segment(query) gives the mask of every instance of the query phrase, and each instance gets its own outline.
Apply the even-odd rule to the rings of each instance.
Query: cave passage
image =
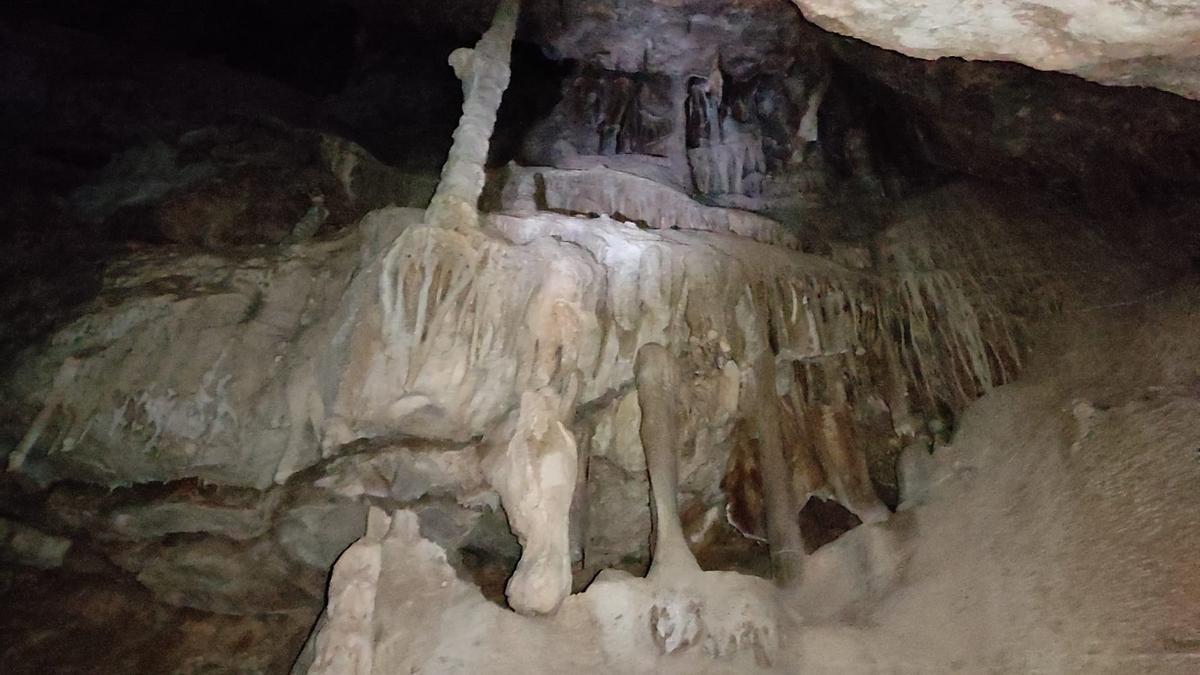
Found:
[[[1200,654],[1199,461],[1200,91],[1196,20],[1094,0],[1072,8],[994,0],[969,17],[943,2],[899,12],[901,0],[848,0],[835,18],[815,0],[506,0],[476,1],[264,0],[17,1],[0,12],[0,438],[0,672],[464,673],[1187,672]]]

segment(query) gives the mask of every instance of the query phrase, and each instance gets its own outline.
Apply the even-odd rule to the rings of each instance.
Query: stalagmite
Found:
[[[634,368],[641,419],[639,433],[646,457],[653,503],[654,547],[650,569],[645,580],[653,591],[648,619],[652,638],[663,654],[672,654],[700,644],[704,653],[711,658],[726,658],[740,651],[752,653],[759,667],[769,667],[779,646],[779,631],[772,601],[759,595],[761,581],[737,573],[703,572],[689,548],[681,524],[677,499],[679,484],[680,421],[682,382],[678,361],[663,345],[648,342],[637,351]]]
[[[506,594],[511,608],[525,614],[547,614],[555,611],[572,590],[569,542],[569,513],[576,483],[577,451],[575,438],[564,423],[570,423],[576,401],[577,381],[571,377],[562,393],[551,387],[523,393],[519,409],[499,430],[495,447],[484,461],[484,469],[489,481],[500,495],[512,530],[517,535],[523,550],[516,570],[507,584]]]
[[[479,219],[477,203],[485,182],[484,169],[500,103],[510,80],[511,45],[515,35],[521,0],[501,0],[490,28],[482,37],[472,52],[460,49],[451,54],[451,64],[463,83],[464,97],[463,113],[453,137],[453,143],[434,196],[426,212],[426,223],[432,226],[455,229],[476,229]]]
[[[369,512],[365,535],[341,556],[332,572],[325,615],[306,650],[311,652],[312,664],[306,669],[299,669],[311,675],[369,675],[372,671],[374,650],[372,630],[376,612],[376,591],[382,569],[382,543],[391,526],[391,518],[376,507]]]

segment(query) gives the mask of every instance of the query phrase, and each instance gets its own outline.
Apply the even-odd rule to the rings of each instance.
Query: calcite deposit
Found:
[[[1155,87],[1194,99],[1200,98],[1200,7],[1190,0],[1135,3],[1113,0],[1015,2],[995,0],[967,4],[948,0],[936,0],[915,5],[902,2],[848,2],[825,0],[794,0],[808,19],[828,30],[857,37],[882,47],[921,58],[952,56],[983,60],[1011,60],[1044,70],[1069,72],[1105,84]]]
[[[1196,185],[1191,103],[1164,93],[1108,89],[1010,64],[923,63],[816,30],[785,0],[636,0],[356,3],[321,34],[347,49],[346,91],[307,101],[314,130],[265,114],[233,113],[202,125],[164,124],[85,158],[92,168],[52,200],[71,238],[109,238],[70,304],[48,308],[22,343],[0,330],[0,351],[17,354],[0,385],[0,558],[17,570],[0,569],[0,632],[19,635],[0,655],[5,672],[89,671],[367,673],[1121,672],[1185,667],[1196,659],[1194,558],[1195,394],[1195,206],[1179,198]],[[920,54],[992,55],[1079,73],[1140,51],[1109,31],[1096,48],[1075,39],[1116,15],[1082,24],[1044,8],[991,5],[950,26],[939,20],[963,10],[929,3],[902,13],[800,3],[853,35],[889,26]],[[412,120],[462,106],[440,175],[419,156],[437,143],[427,138],[398,169],[371,153],[397,147],[345,121],[390,115],[358,104],[377,97],[418,107],[400,137],[422,133]],[[30,172],[73,155],[43,133],[20,147]],[[966,51],[953,38],[982,19],[997,28]],[[428,32],[398,47],[388,18]],[[1029,36],[1057,40],[1044,52],[1014,50]],[[1147,101],[1157,117],[1141,124],[1126,114]],[[1163,40],[1161,56],[1183,55],[1183,42]],[[314,17],[300,2],[294,31]],[[432,53],[440,72],[416,74]]]

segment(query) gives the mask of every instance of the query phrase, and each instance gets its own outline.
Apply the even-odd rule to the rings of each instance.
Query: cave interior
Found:
[[[986,0],[966,19],[944,2],[777,0],[13,0],[0,9],[0,362],[0,673],[990,673],[1195,672],[1200,666],[1200,109],[1200,4],[1150,1],[1133,17],[1114,0]]]

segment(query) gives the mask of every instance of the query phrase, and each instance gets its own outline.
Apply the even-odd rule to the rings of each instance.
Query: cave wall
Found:
[[[72,243],[5,270],[8,279],[34,278],[55,263],[86,256],[90,277],[65,282],[78,307],[51,331],[41,289],[24,298],[20,342],[33,345],[8,368],[2,434],[14,446],[34,427],[28,478],[57,485],[46,499],[50,532],[103,542],[103,557],[165,602],[225,614],[314,611],[332,557],[359,534],[366,503],[414,511],[423,536],[441,545],[460,574],[473,576],[495,600],[520,551],[480,464],[529,390],[569,381],[579,392],[564,414],[578,444],[580,471],[570,530],[577,583],[609,565],[637,569],[648,557],[650,514],[631,363],[640,345],[663,341],[686,370],[682,509],[687,536],[702,552],[767,536],[753,383],[765,377],[756,357],[770,355],[792,489],[800,499],[831,497],[868,521],[899,500],[896,456],[944,440],[964,406],[1022,372],[1033,325],[1041,318],[1136,301],[1146,271],[1129,250],[1103,244],[1078,207],[1105,214],[1114,231],[1149,231],[1145,208],[1188,200],[1197,180],[1196,107],[1166,93],[1111,90],[1006,64],[917,62],[807,28],[785,3],[531,3],[517,57],[516,104],[502,109],[483,234],[473,239],[423,228],[417,211],[377,206],[423,203],[429,176],[397,170],[331,128],[368,142],[385,160],[425,168],[447,140],[439,130],[462,97],[443,56],[474,33],[470,19],[486,6],[451,2],[356,34],[356,55],[318,75],[325,100],[194,58],[142,69],[134,52],[105,56],[105,40],[75,32],[11,33],[8,81],[42,83],[3,101],[17,152],[7,154],[8,193],[40,184],[19,212],[25,247],[49,221]],[[699,556],[714,567],[755,566],[763,551],[743,546],[729,559]],[[316,205],[315,187],[329,218],[301,239],[288,236]],[[399,26],[432,31],[402,50],[380,37]],[[61,559],[68,540],[51,538],[27,560]],[[237,585],[208,584],[256,566],[263,574]],[[73,57],[54,48],[58,39],[83,47]],[[1070,207],[1045,204],[1045,189]]]

